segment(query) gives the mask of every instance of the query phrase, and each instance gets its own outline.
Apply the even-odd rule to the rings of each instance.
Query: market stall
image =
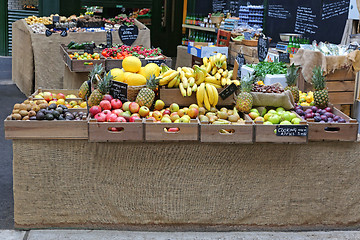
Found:
[[[14,23],[12,32],[13,36],[13,52],[12,57],[13,61],[12,68],[13,75],[12,79],[23,93],[30,95],[33,91],[39,87],[59,89],[63,88],[64,67],[62,63],[62,57],[59,53],[60,44],[67,44],[71,41],[84,42],[91,40],[98,44],[106,42],[106,32],[69,32],[67,37],[63,37],[58,34],[54,34],[47,38],[44,34],[38,34],[33,32],[24,20],[19,20]],[[143,24],[135,20],[135,23],[139,30],[139,34],[133,45],[142,45],[150,49],[150,30]],[[118,33],[114,31],[113,38],[113,43],[121,43]]]

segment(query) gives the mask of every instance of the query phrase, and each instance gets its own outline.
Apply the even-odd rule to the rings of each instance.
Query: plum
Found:
[[[319,109],[315,112],[318,113],[320,114],[322,111],[322,109]]]
[[[321,115],[321,119],[326,122],[327,122],[328,118],[324,115]]]
[[[311,109],[314,113],[315,112],[319,109],[315,106],[312,106]]]
[[[323,115],[328,111],[325,110],[321,110],[321,113],[319,114]]]
[[[320,123],[325,123],[325,121],[323,120],[321,120]]]
[[[321,117],[319,116],[315,116],[314,119],[315,122],[320,122],[321,121]]]
[[[340,118],[340,117],[335,115],[333,118],[334,121],[338,121]]]
[[[306,113],[305,115],[305,119],[310,118],[312,118],[312,114],[310,113]]]
[[[334,122],[333,118],[329,117],[331,118],[328,118],[328,122],[331,123],[329,122]]]
[[[316,116],[320,116],[320,113],[317,112],[313,115]]]
[[[337,121],[340,123],[346,123],[346,120],[342,118],[341,118]]]
[[[330,107],[326,107],[325,110],[327,112],[332,112],[332,111]]]
[[[328,118],[332,118],[333,116],[333,114],[329,112],[326,112],[324,115]]]
[[[305,115],[304,111],[301,109],[297,109],[296,112],[298,115],[303,116]]]
[[[311,109],[307,109],[306,108],[305,113],[312,113],[312,110]]]

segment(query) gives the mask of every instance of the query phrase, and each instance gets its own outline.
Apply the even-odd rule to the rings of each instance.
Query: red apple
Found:
[[[99,113],[95,115],[95,119],[99,122],[105,122],[106,118],[106,115],[102,113]]]
[[[67,97],[62,93],[58,93],[56,96],[57,99],[64,99]]]
[[[131,117],[136,116],[140,118],[140,114],[138,113],[133,113],[131,116]]]
[[[170,128],[169,127],[168,132],[178,132],[179,130],[179,128]]]
[[[51,92],[44,92],[43,97],[45,100],[49,102],[49,101],[53,100],[53,96]]]
[[[110,101],[106,100],[102,100],[100,103],[100,107],[104,110],[111,110],[111,105]]]
[[[97,114],[101,112],[102,110],[100,106],[95,106],[91,107],[89,111],[91,116],[92,117],[93,117]]]
[[[131,116],[131,113],[128,111],[124,111],[126,112],[122,112],[120,115],[120,116],[125,118],[127,122],[128,120],[129,122],[129,120]]]
[[[106,121],[111,122],[115,122],[118,116],[116,114],[110,113],[112,114],[108,114],[106,117]]]
[[[170,106],[170,111],[172,112],[176,112],[180,110],[178,109],[180,109],[178,104],[174,103],[173,102]]]
[[[171,111],[167,109],[163,112],[163,115],[167,115],[165,114],[170,115],[171,113]]]
[[[138,113],[140,108],[139,104],[135,102],[131,102],[129,106],[129,109],[131,113]]]
[[[180,118],[180,117],[177,112],[173,112],[175,113],[171,113],[170,118],[173,123],[175,120]]]
[[[131,102],[125,102],[122,106],[123,111],[129,111],[129,106]]]
[[[135,115],[135,116],[130,117],[129,122],[135,122],[135,119],[140,119],[140,117]]]
[[[153,117],[149,117],[146,119],[150,119],[154,122],[156,122],[156,119]]]
[[[140,106],[139,113],[141,117],[145,117],[148,116],[150,111],[148,107],[144,106],[142,106],[141,108]]]
[[[108,100],[109,102],[114,99],[113,98],[111,95],[107,94],[104,95],[102,100]]]
[[[122,106],[122,102],[118,99],[112,99],[111,101],[111,105],[113,109],[120,109]]]
[[[193,107],[189,109],[188,112],[188,116],[193,119],[194,119],[198,116],[199,112],[199,110],[197,108]]]
[[[161,120],[162,116],[162,115],[160,111],[154,111],[152,115],[152,117],[154,117],[157,121]]]
[[[125,118],[123,117],[117,117],[115,122],[127,122]]]
[[[106,115],[112,114],[111,113],[111,111],[109,110],[103,110],[102,113]]]
[[[124,111],[120,109],[114,109],[116,110],[112,110],[112,113],[116,114],[119,118],[120,114]]]

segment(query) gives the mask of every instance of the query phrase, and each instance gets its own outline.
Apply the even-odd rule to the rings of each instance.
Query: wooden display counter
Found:
[[[14,212],[15,227],[23,229],[42,228],[136,229],[141,230],[161,229],[166,230],[224,230],[263,229],[276,230],[336,229],[356,228],[360,226],[360,160],[360,144],[355,142],[310,142],[304,145],[290,144],[209,144],[196,142],[148,143],[90,143],[86,140],[13,140]]]
[[[59,89],[63,88],[63,56],[59,54],[60,44],[67,44],[71,41],[80,42],[93,41],[97,44],[106,43],[106,32],[86,32],[68,33],[68,37],[61,37],[60,34],[53,34],[47,38],[44,34],[34,34],[24,20],[17,20],[12,27],[13,40],[12,47],[12,78],[18,87],[25,95],[29,95],[36,89],[40,87],[47,88]],[[137,39],[132,45],[142,45],[147,48],[151,48],[150,39],[150,30],[143,24],[135,20],[135,24],[139,27],[139,34]],[[113,43],[122,43],[117,32],[113,32]]]

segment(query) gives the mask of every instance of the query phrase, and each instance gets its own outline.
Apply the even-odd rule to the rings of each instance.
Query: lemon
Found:
[[[119,68],[114,68],[110,70],[110,74],[113,76],[113,80],[115,81],[122,82],[124,81],[124,72]]]
[[[145,68],[146,76],[144,76],[148,79],[150,76],[155,75],[157,78],[160,74],[160,70],[161,70],[159,66],[157,64],[153,63],[151,63],[147,64],[144,68]]]
[[[128,57],[127,57],[123,60],[122,65],[123,69],[127,72],[137,73],[141,68],[141,63],[140,59],[134,56],[130,56]]]

